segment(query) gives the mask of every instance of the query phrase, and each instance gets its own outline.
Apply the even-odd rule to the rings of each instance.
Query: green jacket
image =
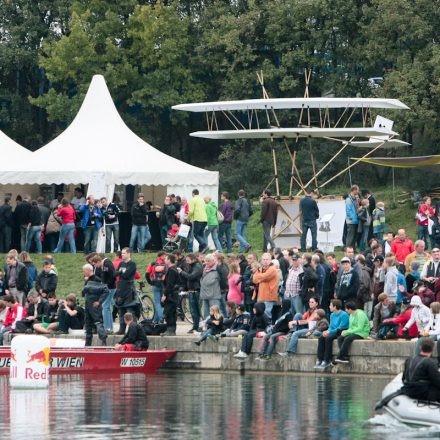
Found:
[[[205,202],[199,195],[195,195],[189,202],[188,220],[192,222],[194,221],[203,222],[207,222],[207,216],[205,208]]]
[[[219,225],[217,215],[217,208],[216,203],[212,201],[205,205],[205,206],[207,218],[207,222],[208,226],[217,226]]]
[[[369,336],[370,332],[370,325],[369,320],[366,314],[363,310],[357,309],[354,314],[350,314],[349,319],[349,328],[344,332],[344,336],[347,336],[351,334],[356,334],[360,336],[365,339]]]

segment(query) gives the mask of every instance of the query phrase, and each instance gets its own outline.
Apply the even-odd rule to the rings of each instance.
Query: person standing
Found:
[[[129,248],[133,251],[135,250],[135,244],[137,244],[137,248],[139,253],[143,251],[150,240],[151,236],[148,225],[148,209],[144,199],[144,195],[141,193],[139,193],[137,199],[137,203],[134,203],[131,210],[132,221],[132,225]]]
[[[271,197],[271,192],[267,189],[263,192],[262,199],[260,222],[263,228],[263,252],[268,252],[267,245],[270,244],[271,249],[272,253],[276,246],[272,238],[271,233],[271,228],[275,227],[277,220],[278,208],[278,204],[275,199]]]
[[[11,295],[17,298],[19,304],[23,305],[25,300],[24,293],[27,289],[28,281],[28,272],[26,266],[18,260],[15,252],[11,251],[6,255],[6,264],[4,270],[5,277],[4,282],[4,289],[6,295]]]
[[[41,240],[42,224],[42,218],[40,210],[39,210],[37,201],[33,200],[31,204],[31,209],[29,215],[29,219],[28,230],[26,238],[25,251],[29,253],[32,245],[32,241],[35,240],[36,245],[37,253],[42,253],[42,244]]]
[[[414,245],[412,241],[407,237],[404,229],[399,229],[396,237],[393,241],[391,247],[391,251],[395,256],[396,259],[399,264],[399,270],[403,273],[405,273],[405,265],[404,265],[406,257],[411,253],[415,251]]]
[[[229,199],[229,192],[222,192],[221,197],[222,204],[221,205],[220,210],[224,218],[222,222],[219,227],[219,238],[220,242],[226,249],[228,253],[232,252],[232,241],[231,230],[232,222],[233,218],[234,208],[232,204]]]
[[[10,250],[11,246],[12,231],[13,225],[13,217],[12,208],[10,204],[10,197],[5,197],[4,204],[0,206],[0,253],[6,253]]]
[[[164,204],[159,213],[158,212],[159,220],[160,230],[162,242],[164,245],[167,235],[167,233],[172,227],[176,222],[176,208],[172,201],[171,196],[166,196],[164,200]]]
[[[301,281],[303,270],[300,257],[291,250],[290,249],[288,256],[288,261],[290,261],[290,265],[288,273],[285,287],[284,298],[290,300],[291,304],[291,311],[293,317],[296,313],[304,314],[304,306],[301,294]]]
[[[238,190],[238,199],[235,204],[234,215],[236,222],[235,232],[236,238],[240,244],[239,248],[239,252],[248,252],[252,246],[246,241],[246,231],[249,218],[253,213],[253,211],[250,202],[246,199],[244,190]]]
[[[192,222],[193,232],[194,237],[197,241],[199,246],[199,252],[205,252],[208,248],[204,233],[207,223],[207,217],[204,200],[200,197],[198,189],[194,189],[192,192],[192,198],[189,202],[188,220]]]
[[[358,198],[359,191],[359,187],[356,185],[352,185],[350,193],[345,200],[346,218],[347,233],[346,240],[346,246],[356,248],[357,237],[358,223],[358,219],[359,197]]]
[[[205,231],[205,241],[207,242],[210,234],[213,241],[217,251],[221,252],[223,250],[218,237],[219,224],[217,214],[218,209],[214,201],[212,201],[210,196],[204,196],[205,207],[207,216],[207,227]]]
[[[126,325],[123,317],[126,312],[134,312],[135,302],[135,289],[134,282],[136,274],[136,263],[131,258],[131,252],[130,248],[123,248],[121,252],[121,261],[114,275],[119,278],[114,297],[115,304],[118,308],[118,311],[120,327],[117,334],[125,334]]]
[[[71,253],[76,253],[76,246],[74,236],[75,224],[75,220],[76,216],[75,211],[66,198],[63,198],[60,205],[58,207],[56,215],[61,218],[62,223],[59,236],[58,244],[56,248],[53,252],[58,253],[62,251],[67,234],[69,243]]]
[[[105,228],[105,252],[107,253],[111,252],[111,240],[113,234],[113,250],[116,252],[119,248],[119,221],[120,209],[118,205],[114,202],[108,203],[107,198],[103,196],[100,200],[101,204],[101,211],[103,215]]]
[[[25,250],[27,232],[28,230],[29,218],[30,214],[31,206],[30,202],[31,200],[30,196],[26,195],[21,203],[16,206],[14,213],[15,220],[19,228],[20,232],[20,249]]]
[[[363,189],[361,193],[362,197],[362,200],[368,200],[369,203],[368,206],[369,213],[371,218],[373,218],[373,212],[376,208],[376,202],[374,197],[368,189]],[[367,241],[369,241],[373,238],[374,234],[373,225],[373,221],[371,221],[370,227],[367,239]]]
[[[261,267],[253,274],[253,283],[258,286],[258,290],[256,302],[263,302],[265,305],[265,313],[271,320],[273,306],[277,303],[278,297],[278,275],[277,270],[272,263],[272,256],[268,253],[264,253],[261,258]]]
[[[220,306],[222,296],[221,293],[220,274],[217,268],[215,257],[211,254],[205,256],[204,263],[205,263],[200,283],[200,298],[203,304],[203,317],[206,319],[209,315],[210,306],[215,305]]]
[[[80,207],[79,211],[82,215],[81,225],[84,231],[84,254],[86,255],[91,252],[95,252],[97,244],[98,233],[101,228],[102,213],[100,209],[97,204],[93,195],[89,195],[86,200],[86,204]]]
[[[434,220],[434,215],[435,211],[431,204],[431,197],[424,197],[419,207],[417,215],[416,214],[418,229],[418,240],[424,240],[428,249],[428,239],[431,238],[429,232],[428,225],[430,220]],[[434,246],[431,239],[431,248]]]
[[[358,231],[361,235],[360,242],[360,251],[363,252],[367,249],[367,244],[368,238],[370,231],[370,227],[372,223],[369,208],[369,199],[362,199],[360,211],[358,215]]]
[[[336,297],[341,300],[343,307],[346,302],[351,301],[356,301],[356,299],[360,283],[359,276],[358,272],[351,266],[351,260],[347,257],[343,257],[341,260],[341,274],[336,283],[335,287]]]
[[[176,334],[177,313],[179,278],[179,274],[175,264],[176,262],[176,256],[172,255],[166,255],[165,260],[167,270],[164,281],[163,295],[161,299],[163,304],[165,321],[166,321],[166,331],[160,335],[163,336],[175,336]]]
[[[102,303],[102,311],[104,328],[109,333],[113,333],[113,325],[112,308],[113,300],[116,289],[116,282],[115,269],[112,263],[108,258],[104,258],[100,255],[96,255],[92,260],[92,263],[95,268],[95,275],[99,277],[104,284],[107,285],[108,293]]]
[[[108,289],[94,273],[94,269],[92,265],[87,263],[83,267],[83,272],[85,283],[82,294],[85,298],[85,333],[86,331],[85,344],[87,346],[92,346],[93,330],[95,328],[103,346],[106,346],[107,334],[103,325],[102,304],[108,294]]]
[[[319,209],[317,203],[313,198],[314,192],[310,190],[300,202],[299,209],[300,209],[302,225],[301,246],[301,250],[306,253],[306,244],[308,231],[310,230],[312,239],[312,250],[316,250],[318,248],[317,239],[317,220],[319,217]]]
[[[83,190],[79,187],[78,187],[74,189],[74,196],[71,201],[71,205],[72,205],[76,212],[78,212],[81,206],[86,204],[86,199],[84,196]]]

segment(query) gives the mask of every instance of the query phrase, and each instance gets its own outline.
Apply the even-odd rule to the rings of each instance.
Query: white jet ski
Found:
[[[402,376],[402,372],[387,384],[382,393],[382,401],[376,405],[376,410],[383,408],[400,422],[416,425],[440,427],[440,404],[417,400],[397,392],[403,387]]]

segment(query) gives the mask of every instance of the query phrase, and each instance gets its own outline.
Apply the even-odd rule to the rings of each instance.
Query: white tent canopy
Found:
[[[159,151],[141,139],[127,127],[118,113],[102,75],[94,75],[80,110],[68,128],[52,141],[30,156],[31,160],[21,161],[21,165],[13,164],[0,166],[0,184],[86,184],[99,179],[107,187],[117,184],[177,186],[177,185],[209,187],[212,195],[218,192],[218,172],[207,171],[182,162]]]
[[[0,132],[0,153],[3,159],[0,163],[0,170],[7,170],[14,167],[18,164],[18,166],[22,165],[32,157],[32,152],[23,147],[10,138],[1,131]]]

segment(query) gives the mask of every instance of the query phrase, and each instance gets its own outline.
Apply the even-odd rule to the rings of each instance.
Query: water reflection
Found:
[[[358,439],[381,438],[365,423],[373,414],[373,407],[388,379],[359,377],[332,377],[264,375],[162,373],[154,376],[132,375],[110,376],[53,376],[48,390],[38,397],[36,391],[24,391],[19,395],[9,389],[7,377],[0,377],[0,430],[2,438],[26,439],[51,438],[59,440],[61,436],[67,439],[176,439],[296,439]],[[31,432],[32,436],[26,435],[23,425]],[[30,418],[28,414],[38,414],[40,418]]]

